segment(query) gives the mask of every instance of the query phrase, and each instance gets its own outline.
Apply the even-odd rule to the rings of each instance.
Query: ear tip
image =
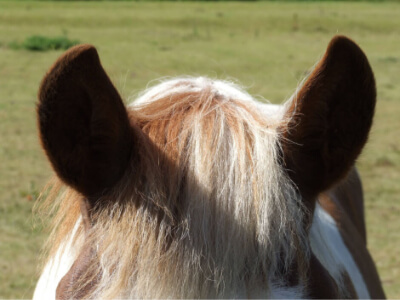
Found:
[[[61,55],[48,71],[42,81],[39,91],[38,96],[40,102],[45,95],[52,90],[52,86],[58,81],[60,77],[64,75],[69,74],[80,68],[80,66],[86,65],[86,69],[95,69],[101,66],[100,59],[98,53],[96,49],[93,45],[87,44],[81,44],[74,46],[69,49]]]
[[[367,57],[363,50],[359,46],[359,45],[349,38],[342,35],[338,35],[333,37],[329,44],[325,54],[325,58],[328,64],[334,64],[336,65],[340,62],[345,65],[347,69],[352,70],[353,73],[362,73],[366,75],[370,79],[370,83],[374,81],[373,71],[372,70]]]
[[[58,71],[63,72],[67,69],[71,69],[71,66],[75,66],[84,63],[82,64],[100,65],[100,59],[98,53],[96,49],[93,45],[87,44],[80,44],[70,48],[60,56],[54,64],[49,70],[48,75],[54,73],[58,73]]]
[[[64,55],[69,55],[73,54],[78,55],[86,53],[98,54],[97,53],[96,47],[90,44],[79,44],[70,48],[66,51]]]
[[[331,44],[334,43],[350,43],[355,44],[355,42],[348,37],[344,35],[335,35],[331,40]]]
[[[95,46],[94,46],[90,44],[78,44],[74,46],[73,46],[67,50],[67,52],[70,51],[82,51],[89,50],[93,49],[96,50]]]
[[[89,61],[94,59],[95,63],[99,63],[100,61],[98,53],[96,49],[93,45],[87,44],[80,44],[75,46],[74,46],[69,49],[59,58],[55,64],[55,66],[61,63],[64,65],[70,64],[76,62],[74,61],[82,60]]]
[[[327,52],[334,53],[342,53],[344,52],[348,54],[355,53],[353,54],[360,55],[360,54],[364,57],[366,57],[364,53],[358,45],[357,43],[356,43],[351,39],[346,36],[342,35],[335,35],[331,40],[328,46],[328,48]]]

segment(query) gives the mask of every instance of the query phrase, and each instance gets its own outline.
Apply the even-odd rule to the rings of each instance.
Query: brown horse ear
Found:
[[[370,66],[366,57],[362,51],[354,42],[343,36],[336,36],[331,41],[324,56],[302,87],[293,98],[292,102],[286,113],[288,123],[282,127],[282,138],[283,160],[291,178],[298,186],[303,196],[314,197],[320,192],[327,189],[344,177],[353,165],[367,140],[374,113],[376,98],[375,80]]]
[[[89,45],[79,45],[71,49],[59,58],[43,79],[39,92],[37,109],[39,130],[42,144],[51,163],[58,176],[66,183],[88,197],[95,196],[114,185],[121,177],[128,163],[133,143],[132,132],[126,109],[119,95],[101,65],[96,49]]]

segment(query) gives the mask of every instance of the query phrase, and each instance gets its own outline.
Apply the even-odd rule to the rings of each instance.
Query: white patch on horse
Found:
[[[335,222],[333,218],[317,203],[313,218],[313,223],[310,232],[310,244],[313,252],[325,268],[337,283],[340,289],[344,291],[345,289],[342,278],[343,270],[347,271],[353,284],[359,298],[366,299],[370,299],[370,296],[364,280],[351,254],[345,245]]]
[[[41,275],[34,291],[33,300],[50,299],[56,299],[56,290],[58,285],[61,280],[69,270],[74,262],[76,258],[76,248],[72,246],[72,242],[75,235],[80,224],[80,218],[75,225],[69,239],[65,244],[65,247],[62,243],[54,257],[50,259],[46,265]]]

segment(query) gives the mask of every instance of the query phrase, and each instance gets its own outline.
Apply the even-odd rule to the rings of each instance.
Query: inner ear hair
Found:
[[[284,163],[292,180],[297,184],[301,193],[309,197],[313,197],[332,186],[346,175],[354,164],[356,159],[367,141],[375,109],[376,93],[374,76],[366,56],[354,42],[343,36],[336,36],[331,41],[324,56],[317,66],[294,97],[286,113],[287,123],[281,128],[282,136],[282,146]]]

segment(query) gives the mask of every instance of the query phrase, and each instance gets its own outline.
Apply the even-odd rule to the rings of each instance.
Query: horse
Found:
[[[45,202],[53,217],[46,262],[34,294],[34,299],[117,298],[385,298],[376,268],[367,248],[362,186],[355,162],[367,141],[373,118],[376,100],[375,79],[367,57],[355,42],[344,36],[334,36],[323,57],[289,100],[282,105],[261,104],[236,83],[202,77],[182,77],[165,80],[143,92],[137,100],[126,106],[102,66],[96,49],[90,45],[79,45],[70,49],[59,58],[46,74],[39,89],[37,111],[40,140],[49,161],[56,174],[56,182],[47,190]]]

